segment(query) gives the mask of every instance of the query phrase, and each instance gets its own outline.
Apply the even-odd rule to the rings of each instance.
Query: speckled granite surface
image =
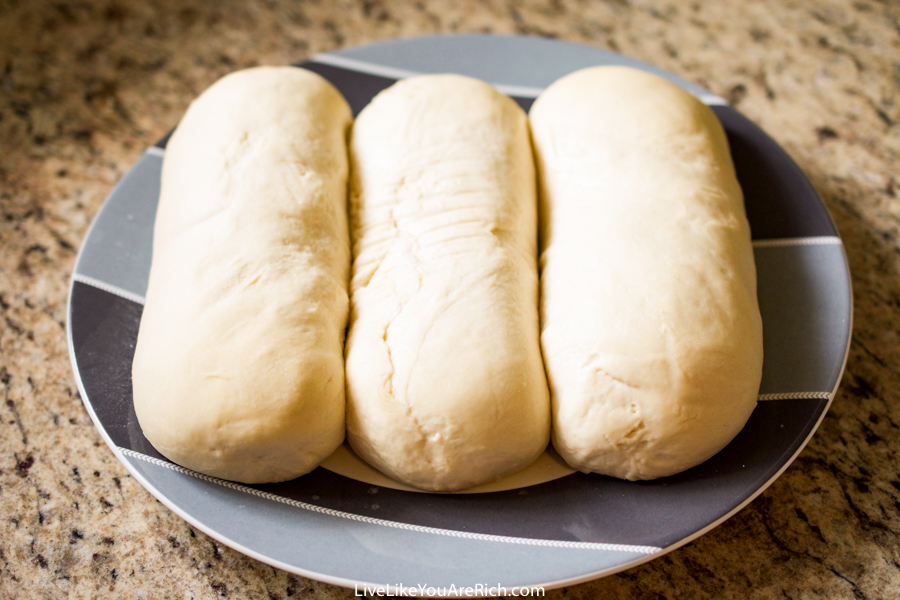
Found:
[[[900,5],[891,1],[669,2],[662,0],[591,2],[347,2],[223,2],[175,1],[54,3],[0,0],[0,416],[0,598],[350,598],[354,593],[275,570],[212,541],[163,507],[132,479],[101,440],[80,401],[70,369],[64,333],[67,286],[77,249],[105,196],[143,150],[174,125],[191,99],[218,77],[241,66],[291,63],[317,52],[381,39],[430,33],[483,31],[551,36],[615,50],[656,64],[721,94],[769,132],[792,154],[822,195],[846,243],[854,282],[855,334],[842,387],[820,429],[801,456],[772,487],[726,524],[663,558],[612,577],[547,593],[552,598],[790,598],[895,598],[900,596],[900,349],[897,344],[900,315]]]

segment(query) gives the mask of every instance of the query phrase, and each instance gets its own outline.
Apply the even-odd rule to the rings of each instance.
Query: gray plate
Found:
[[[752,229],[765,334],[765,361],[759,405],[738,437],[715,457],[686,473],[650,482],[631,482],[579,473],[519,490],[463,495],[423,494],[370,485],[321,469],[287,483],[246,486],[193,473],[166,460],[144,438],[133,412],[130,370],[150,265],[153,226],[166,138],[148,150],[111,193],[86,237],[77,262],[69,299],[69,349],[79,388],[93,420],[119,459],[154,496],[202,532],[252,557],[294,573],[343,586],[386,585],[395,591],[422,592],[418,585],[454,592],[471,588],[479,595],[492,594],[491,586],[504,586],[503,596],[517,586],[562,586],[610,574],[660,556],[718,525],[758,495],[789,465],[813,434],[833,398],[845,364],[851,331],[852,303],[849,274],[842,243],[820,198],[791,158],[761,130],[717,97],[692,84],[638,61],[588,47],[535,38],[469,35],[430,37],[380,43],[321,55],[302,65],[327,77],[343,92],[356,114],[373,96],[399,78],[418,73],[455,72],[485,79],[527,109],[539,91],[564,74],[594,64],[624,64],[661,74],[711,104],[728,134]]]

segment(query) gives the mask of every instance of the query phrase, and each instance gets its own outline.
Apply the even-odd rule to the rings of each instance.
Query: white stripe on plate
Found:
[[[160,157],[164,157],[165,153],[165,149],[155,146],[151,146],[145,150],[145,153],[151,155]]]
[[[74,280],[91,286],[113,294],[139,304],[143,305],[146,299],[142,296],[107,283],[86,275],[76,273],[73,277]]]
[[[759,240],[753,242],[754,248],[759,248],[808,245],[840,245],[842,240],[838,237],[826,236],[820,237],[786,238],[781,239]],[[145,301],[144,297],[92,277],[76,273],[73,279],[143,305]],[[164,154],[164,150],[154,146],[152,154],[159,155]],[[151,153],[149,148],[146,152]]]
[[[420,73],[413,71],[375,64],[341,56],[329,54],[319,54],[313,56],[311,60],[315,62],[322,63],[363,73],[395,79],[401,79],[413,76],[419,75]]]
[[[770,239],[759,240],[753,241],[753,248],[759,248],[794,246],[829,245],[842,245],[841,238],[836,236],[820,236],[818,237],[802,237],[792,238]]]
[[[712,94],[702,94],[698,97],[702,102],[708,105],[713,106],[715,105],[728,106],[728,102],[723,98],[719,96]]]
[[[536,546],[635,553],[648,555],[659,552],[662,548],[650,546],[563,541],[522,538],[474,533],[428,527],[380,519],[322,507],[302,502],[196,472],[185,468],[126,448],[117,447],[122,454],[218,485],[273,501],[318,513],[360,522],[416,532],[483,541]]]
[[[827,400],[831,398],[831,393],[827,392],[820,392],[801,392],[779,393],[762,394],[758,396],[757,401],[771,401],[797,399],[806,399],[810,398],[823,399]]]
[[[419,72],[370,63],[336,55],[320,54],[312,57],[312,61],[363,73],[395,79],[402,79],[423,74]],[[491,83],[497,90],[505,94],[513,96],[535,98],[542,92],[543,88],[530,87]]]
[[[336,55],[326,54],[320,54],[312,57],[312,61],[363,73],[395,79],[402,79],[423,74],[419,72],[376,64]],[[492,83],[490,84],[502,93],[512,96],[527,98],[537,98],[545,88]],[[713,94],[704,94],[699,97],[706,105],[728,105],[726,100]]]

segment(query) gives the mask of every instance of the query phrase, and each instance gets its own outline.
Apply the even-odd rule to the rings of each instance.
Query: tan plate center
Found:
[[[529,466],[497,481],[484,484],[456,493],[467,494],[503,491],[522,488],[554,480],[571,474],[575,472],[551,447]],[[346,442],[319,465],[330,471],[355,480],[374,485],[393,489],[423,493],[432,493],[409,486],[394,480],[372,467],[355,454]]]

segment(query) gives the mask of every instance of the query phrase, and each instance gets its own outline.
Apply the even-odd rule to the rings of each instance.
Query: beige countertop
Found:
[[[275,570],[209,539],[164,507],[131,478],[101,439],[79,398],[69,362],[65,333],[67,287],[78,247],[108,192],[147,147],[175,125],[191,99],[225,72],[255,64],[289,64],[318,52],[383,39],[441,32],[497,32],[548,36],[617,51],[655,64],[722,95],[773,136],[793,156],[822,196],[844,239],[853,277],[855,309],[854,337],[842,385],[820,429],[793,465],[763,494],[722,526],[660,559],[607,578],[547,593],[552,598],[805,598],[894,598],[900,596],[900,411],[898,326],[900,315],[900,5],[892,1],[668,2],[664,0],[479,2],[474,0],[442,2],[220,2],[179,1],[50,3],[0,1],[0,395],[0,598],[317,598],[352,597],[353,592]]]

